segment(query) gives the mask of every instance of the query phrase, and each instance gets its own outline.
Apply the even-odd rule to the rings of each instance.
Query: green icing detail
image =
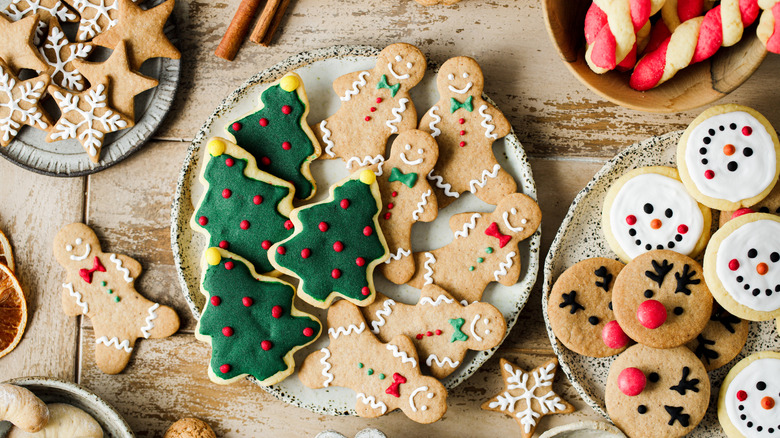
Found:
[[[374,370],[372,369],[368,369],[367,373],[368,375],[372,375],[374,374]]]
[[[368,276],[373,274],[368,270],[372,262],[384,257],[387,251],[378,237],[378,232],[374,217],[378,214],[379,210],[370,185],[365,184],[358,179],[350,180],[335,188],[332,200],[308,205],[299,209],[296,215],[302,226],[296,226],[295,234],[280,245],[285,248],[285,254],[273,253],[274,260],[282,267],[294,273],[301,281],[298,292],[321,302],[326,302],[333,293],[358,301],[367,300],[371,295],[363,295],[362,289],[368,286]],[[336,240],[344,243],[344,250],[338,253],[332,249]],[[305,247],[311,250],[310,258],[305,259],[300,256]],[[320,221],[328,224],[328,229],[325,233],[319,230]],[[342,208],[339,203],[346,198],[350,203],[347,209]],[[339,269],[341,274],[338,279],[332,277],[333,269]],[[365,261],[364,266],[358,266],[356,261],[361,256]],[[368,226],[373,230],[367,237],[363,231]]]
[[[468,269],[470,270],[468,271],[474,271],[475,269],[475,267],[474,266],[470,266]]]
[[[453,326],[454,330],[455,330],[450,341],[451,342],[462,341],[466,341],[470,338],[466,334],[462,332],[461,328],[465,324],[465,320],[462,318],[458,318],[456,319],[449,319],[449,323]]]
[[[120,302],[120,300],[121,300],[119,296],[115,296],[114,299],[115,302]]]
[[[398,181],[410,188],[414,187],[417,181],[418,177],[418,173],[411,172],[406,174],[397,167],[392,168],[390,178],[389,176],[388,182]]]
[[[382,75],[381,79],[377,85],[377,89],[380,89],[385,88],[390,90],[391,92],[392,97],[396,97],[395,96],[400,88],[400,82],[399,84],[391,85],[388,84],[386,75]]]
[[[462,103],[452,96],[450,100],[451,106],[451,114],[461,108],[465,109],[469,112],[472,112],[474,108],[473,105],[473,96],[470,96]]]
[[[108,289],[107,291],[109,294],[113,294],[113,290],[112,289]]]
[[[106,285],[107,287],[107,282],[105,281],[101,281],[101,286],[105,287]]]
[[[218,265],[209,265],[203,280],[203,288],[212,296],[220,296],[220,306],[214,306],[208,301],[198,326],[198,333],[211,337],[212,352],[210,367],[215,375],[226,380],[248,373],[262,382],[289,368],[283,359],[291,350],[299,348],[316,339],[321,330],[320,322],[312,316],[292,316],[292,304],[295,290],[291,285],[275,281],[260,280],[253,278],[247,265],[239,260],[223,258]],[[232,327],[235,331],[233,337],[222,336],[222,327]],[[273,306],[279,306],[283,309],[281,318],[273,318],[272,313]],[[271,341],[273,347],[265,352],[260,345],[263,340]],[[222,373],[219,367],[227,363],[232,367],[228,373]],[[252,298],[253,304],[248,307],[243,304],[243,297]],[[308,337],[302,333],[307,328],[313,329],[313,335]],[[233,262],[233,269],[227,270],[224,264],[229,261]]]
[[[485,252],[489,254],[492,254],[494,251],[495,250],[491,247],[487,247],[489,248],[486,248]]]
[[[268,260],[267,251],[263,249],[262,242],[267,240],[272,244],[285,239],[294,232],[285,228],[285,224],[288,218],[279,213],[278,205],[289,193],[289,187],[271,185],[265,182],[247,177],[244,172],[248,162],[242,159],[237,159],[227,154],[214,157],[209,155],[204,176],[210,184],[194,217],[206,216],[208,222],[204,227],[209,234],[209,247],[218,247],[223,240],[230,245],[226,249],[251,261],[257,272],[268,272],[274,269]],[[240,227],[241,220],[247,220],[251,226],[245,230]],[[223,196],[223,189],[232,191],[228,199]],[[259,195],[263,199],[259,205],[254,203],[254,198]],[[226,159],[233,160],[232,168],[226,165]]]
[[[305,103],[300,99],[296,90],[289,92],[283,90],[280,85],[276,84],[263,91],[260,97],[265,107],[237,121],[242,127],[237,131],[233,129],[233,122],[228,127],[228,132],[234,136],[236,143],[255,157],[260,169],[291,182],[296,190],[296,197],[306,200],[312,193],[314,186],[301,172],[304,163],[311,160],[315,150],[313,143],[301,126],[302,118],[306,109]],[[291,107],[291,114],[284,114],[281,108],[286,105]],[[270,165],[264,166],[261,161],[266,156],[270,161]],[[259,122],[263,117],[269,122],[264,128]],[[291,146],[288,151],[281,146],[285,142],[289,142]]]
[[[384,380],[386,378],[385,374],[379,374],[379,376],[378,376],[380,380]]]
[[[484,262],[484,258],[480,257],[478,258],[477,259],[478,263],[482,263]]]
[[[357,367],[362,369],[364,366],[364,364],[362,363],[358,363]]]

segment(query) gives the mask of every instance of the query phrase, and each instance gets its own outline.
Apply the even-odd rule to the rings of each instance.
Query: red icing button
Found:
[[[259,121],[259,125],[263,127],[266,127],[268,124],[269,123],[267,119],[265,118],[261,118]]]
[[[291,220],[287,220],[286,222],[285,220],[284,227],[285,229],[289,230],[294,228],[294,225],[292,221]]]
[[[436,335],[441,335],[442,333],[442,331],[437,329],[435,332]]]
[[[460,118],[458,121],[459,124],[463,124],[465,123],[465,119],[464,118]]]
[[[301,252],[301,257],[305,259],[309,258],[311,255],[311,250],[308,248],[304,248]]]
[[[264,351],[268,351],[269,350],[273,347],[273,343],[272,342],[267,340],[263,340],[261,343],[261,347]]]
[[[677,229],[678,233],[682,234],[686,234],[688,231],[689,230],[687,225],[682,224],[680,225],[679,225]]]
[[[358,257],[356,260],[356,264],[361,267],[365,265],[366,262],[364,258],[362,257]]]
[[[336,279],[340,278],[341,274],[341,271],[338,269],[333,269],[331,273],[332,278]]]
[[[224,374],[230,372],[232,368],[231,366],[227,364],[224,364],[219,367],[220,372]]]
[[[224,240],[219,243],[219,247],[223,249],[228,249],[229,247],[229,242],[228,242],[225,240]]]
[[[221,303],[221,298],[218,296],[212,296],[210,299],[211,304],[214,306],[219,306]]]
[[[208,218],[204,216],[202,216],[198,219],[198,223],[202,226],[204,226],[208,224]]]
[[[458,133],[462,136],[465,135],[466,131],[465,133],[465,130],[462,130]]]
[[[365,119],[365,121],[370,121],[371,119],[371,117],[370,116],[366,116]]]
[[[283,114],[289,114],[292,112],[292,108],[288,105],[284,105],[283,107],[282,105],[282,110]]]
[[[253,203],[257,205],[261,204],[263,201],[263,197],[259,195],[255,195],[253,199]]]
[[[234,332],[233,328],[229,327],[223,327],[222,332],[224,336],[229,337],[233,335],[234,333]]]
[[[230,198],[232,194],[231,190],[226,188],[226,189],[223,190],[222,193],[223,198]]]
[[[729,262],[728,266],[730,270],[735,271],[739,269],[740,265],[739,261],[737,259],[733,259]]]
[[[640,304],[637,310],[637,318],[642,326],[649,329],[655,329],[661,326],[667,320],[667,313],[666,309],[662,303],[656,300],[646,300]]]
[[[346,209],[350,206],[350,201],[347,199],[342,199],[340,202],[340,204],[341,208]]]
[[[739,401],[743,401],[747,399],[747,393],[743,390],[739,390],[736,395],[736,396]]]
[[[286,248],[284,246],[281,246],[277,247],[277,253],[281,255],[284,255],[286,252]]]
[[[389,212],[387,212],[386,214],[385,212],[384,218],[385,220],[389,220],[392,216],[393,215]]]
[[[628,345],[629,339],[622,329],[617,321],[613,320],[606,323],[602,330],[602,340],[607,347],[613,349],[619,349]]]
[[[392,209],[394,206],[394,204],[393,203],[389,203],[387,206],[388,209]]]
[[[250,297],[243,297],[242,300],[242,302],[245,307],[249,307],[253,305],[254,302],[252,298]]]
[[[238,122],[236,122],[232,124],[232,129],[235,131],[240,131],[242,128],[242,124]]]
[[[268,250],[272,245],[272,244],[269,240],[265,240],[261,243],[261,247],[265,250]]]
[[[637,221],[636,217],[634,215],[630,215],[626,217],[626,221],[628,225],[633,226]]]
[[[421,334],[417,334],[416,337],[416,339],[420,340],[423,339],[423,335]]]
[[[314,332],[313,328],[307,327],[303,329],[303,335],[307,337],[309,337],[313,336]]]
[[[750,126],[744,126],[742,129],[742,134],[746,136],[748,136],[752,135],[753,130],[752,129]]]
[[[713,179],[715,175],[713,171],[711,170],[706,170],[704,173],[705,178],[708,179]]]
[[[461,141],[459,144],[460,147],[463,147],[467,144],[463,141]]]
[[[329,225],[325,222],[320,222],[318,225],[318,227],[321,232],[325,232],[329,229]]]
[[[377,103],[380,103],[384,100],[380,97],[378,97],[376,100]]]
[[[225,269],[230,270],[232,270],[234,266],[234,263],[230,261],[227,261],[225,264]]]
[[[393,191],[391,194],[392,197],[397,197],[398,194],[397,191]]]
[[[272,308],[272,316],[275,318],[279,318],[282,316],[283,312],[283,310],[281,306],[280,306],[277,305]]]
[[[427,331],[426,334],[426,336],[430,337],[433,336],[433,332],[429,331]]]
[[[372,112],[374,112],[378,109],[375,107],[371,107],[370,110]]]
[[[291,143],[286,141],[282,143],[282,148],[285,150],[290,150],[291,148]]]
[[[240,228],[244,230],[247,230],[250,226],[250,225],[249,221],[245,220],[242,220],[240,223]]]
[[[270,165],[271,161],[270,158],[266,157],[262,157],[261,159],[261,163],[263,166],[267,166]]]
[[[344,247],[343,243],[339,241],[338,241],[334,243],[333,246],[334,251],[339,252],[343,251]]]
[[[365,226],[363,230],[363,234],[366,236],[371,236],[373,232],[373,229],[369,226]]]
[[[732,214],[731,219],[733,219],[740,216],[745,214],[754,213],[755,211],[749,208],[742,208],[737,210]]]
[[[621,392],[630,397],[639,395],[644,389],[646,385],[646,377],[640,369],[632,367],[628,367],[621,371],[618,377],[618,386]]]
[[[367,296],[370,294],[370,289],[366,286],[364,286],[361,290],[362,295]]]
[[[232,167],[234,164],[234,160],[231,158],[227,158],[225,162],[225,163],[228,167]]]
[[[770,410],[775,406],[775,402],[773,398],[768,396],[766,396],[761,399],[761,407],[766,410]]]

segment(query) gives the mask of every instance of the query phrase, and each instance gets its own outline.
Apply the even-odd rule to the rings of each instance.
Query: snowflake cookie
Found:
[[[13,1],[1,12],[12,21],[18,21],[26,17],[37,14],[38,20],[34,40],[34,45],[39,45],[41,40],[45,37],[47,23],[52,19],[56,19],[60,22],[75,22],[79,20],[79,16],[70,9],[60,0],[11,0]]]
[[[6,64],[0,58],[0,145],[7,146],[19,132],[21,125],[25,124],[46,130],[52,125],[49,117],[38,104],[44,94],[50,82],[50,77],[45,74],[23,81],[19,81]]]
[[[553,391],[552,386],[558,364],[557,359],[552,359],[530,372],[526,372],[517,366],[502,358],[499,364],[506,389],[482,405],[482,409],[500,412],[513,417],[518,423],[522,429],[522,438],[531,438],[541,417],[551,414],[566,413],[574,412],[575,408]]]
[[[51,18],[48,23],[48,30],[43,45],[39,50],[49,67],[46,71],[52,79],[53,83],[70,90],[83,91],[86,82],[79,70],[74,66],[73,61],[86,59],[93,50],[93,45],[82,43],[70,43],[56,18]]]
[[[99,157],[106,133],[114,132],[132,126],[132,121],[108,106],[106,84],[94,84],[88,89],[77,94],[53,85],[49,86],[48,91],[54,98],[61,111],[62,115],[50,132],[46,139],[47,142],[70,139],[76,139],[81,142],[91,161],[95,163],[99,162]]]
[[[64,0],[71,6],[81,14],[79,26],[76,37],[77,41],[88,41],[117,24],[119,13],[117,0]],[[139,0],[133,0],[135,3]]]

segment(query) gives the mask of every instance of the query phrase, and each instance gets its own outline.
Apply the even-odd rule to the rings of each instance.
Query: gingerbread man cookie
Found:
[[[377,177],[382,200],[383,212],[380,216],[380,222],[390,253],[390,258],[380,265],[380,270],[387,279],[397,284],[402,284],[408,281],[414,273],[415,266],[411,254],[411,227],[416,222],[431,222],[438,216],[437,199],[425,176],[432,169],[438,158],[438,146],[429,134],[418,130],[409,130],[399,135],[393,143],[389,158],[384,164],[385,171]]]
[[[383,49],[378,56],[376,67],[369,71],[354,72],[340,77],[334,81],[333,87],[342,102],[340,109],[333,115],[311,127],[323,146],[325,154],[321,158],[340,158],[345,161],[348,169],[383,163],[388,138],[393,134],[397,134],[416,127],[417,114],[409,92],[423,77],[427,66],[425,56],[414,46],[398,42]],[[380,165],[378,174],[382,171]]]
[[[505,196],[516,191],[516,182],[497,162],[492,149],[493,142],[509,134],[511,130],[511,124],[500,111],[482,98],[484,83],[482,70],[476,61],[467,57],[455,57],[444,63],[437,74],[437,88],[441,99],[421,119],[419,129],[430,132],[439,144],[439,160],[433,171],[428,174],[428,179],[436,184],[440,208],[444,208],[466,191],[472,192],[483,201],[495,205]]]
[[[96,337],[96,364],[106,374],[116,374],[122,371],[129,360],[137,339],[162,338],[173,335],[179,329],[179,318],[172,308],[149,301],[135,290],[135,279],[140,275],[142,268],[137,261],[125,255],[103,252],[97,236],[87,225],[75,223],[63,227],[55,237],[53,251],[56,259],[66,270],[66,278],[63,284],[62,302],[65,313],[70,316],[85,315],[91,319]]]
[[[359,309],[354,305],[342,300],[333,305],[329,310],[328,318],[330,345],[308,356],[301,367],[299,377],[303,384],[314,389],[336,386],[351,388],[357,392],[356,410],[359,416],[370,418],[378,417],[399,408],[412,420],[424,424],[435,422],[443,416],[447,409],[447,392],[443,385],[435,378],[422,375],[414,345],[410,339],[402,335],[395,336],[389,343],[382,343],[369,331]]]
[[[484,351],[497,346],[503,339],[506,332],[506,323],[500,311],[490,304],[479,302],[464,306],[443,289],[431,283],[422,289],[420,301],[415,306],[398,302],[378,293],[375,301],[369,306],[361,309],[370,329],[381,341],[385,342],[399,335],[404,335],[413,340],[418,352],[434,377],[441,379],[449,375],[457,369],[468,350]]]
[[[506,286],[514,285],[520,277],[521,268],[518,244],[533,234],[539,226],[541,219],[541,212],[536,202],[526,195],[515,193],[501,200],[493,213],[462,213],[451,217],[449,224],[454,233],[454,240],[449,244],[436,250],[414,253],[416,272],[408,284],[419,289],[428,284],[436,284],[447,290],[460,301],[465,300],[469,302],[479,301],[486,286],[491,282],[496,281]]]

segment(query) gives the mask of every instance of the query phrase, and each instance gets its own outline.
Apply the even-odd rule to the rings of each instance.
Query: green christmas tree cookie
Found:
[[[378,216],[381,209],[381,200],[375,174],[370,170],[362,170],[331,187],[329,198],[323,201],[293,210],[290,217],[294,224],[295,233],[289,238],[271,247],[269,254],[272,263],[279,271],[300,279],[299,298],[316,307],[327,308],[336,297],[341,297],[359,306],[367,306],[374,300],[373,269],[388,258],[389,253],[385,239],[378,224]]]
[[[201,289],[207,302],[195,332],[196,338],[211,345],[212,349],[208,376],[214,383],[227,384],[251,374],[262,385],[272,385],[292,374],[295,366],[293,356],[295,352],[316,340],[321,331],[321,324],[316,318],[295,308],[293,301],[295,290],[293,286],[275,278],[258,275],[246,260],[222,249],[212,247],[205,251]]]
[[[274,269],[268,260],[267,251],[273,244],[289,237],[293,232],[293,223],[289,220],[294,192],[293,185],[258,169],[254,158],[247,152],[229,141],[216,137],[209,140],[200,179],[206,189],[190,221],[192,229],[209,235],[209,247],[218,247],[239,255],[251,262],[257,271],[267,273]]]
[[[260,96],[261,104],[256,110],[228,125],[227,131],[234,139],[236,143],[255,157],[262,170],[292,183],[295,188],[296,197],[300,199],[309,199],[316,193],[315,181],[310,171],[310,163],[321,154],[321,147],[306,121],[309,110],[308,99],[301,79],[296,73],[289,73],[277,82],[269,86]]]

